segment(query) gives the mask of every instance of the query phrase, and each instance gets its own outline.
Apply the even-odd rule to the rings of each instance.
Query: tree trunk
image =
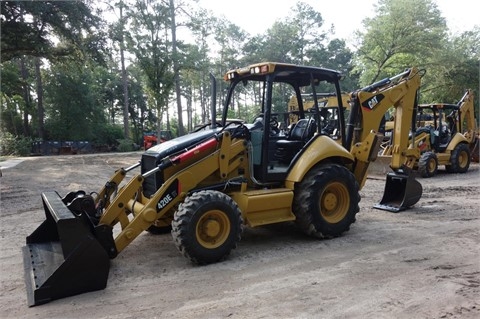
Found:
[[[187,101],[187,129],[188,131],[192,131],[193,127],[193,114],[192,107],[193,103],[192,98],[193,100],[192,94],[193,96],[192,88],[191,84],[186,90],[187,90],[187,95],[188,97],[186,103]]]
[[[207,101],[208,98],[205,93],[207,89],[206,87],[207,85],[207,81],[205,78],[205,74],[202,74],[202,79],[200,87],[200,91],[199,93],[201,106],[201,122],[205,124],[207,115],[206,109]],[[211,100],[210,103],[213,103]]]
[[[120,47],[120,53],[122,73],[122,77],[124,96],[123,120],[124,128],[124,139],[130,139],[129,128],[129,113],[128,108],[129,104],[128,87],[128,81],[127,74],[125,66],[124,50],[124,46],[123,13],[123,6],[120,6],[120,19],[122,22],[121,38]]]
[[[28,73],[26,68],[25,63],[24,57],[21,57],[20,62],[20,69],[22,78],[23,86],[23,96],[25,104],[25,106],[23,112],[23,126],[24,136],[30,136],[29,121],[28,117],[31,103],[30,99],[30,95],[28,83]]]
[[[42,141],[45,139],[44,120],[44,116],[43,93],[43,86],[40,68],[41,64],[41,60],[38,56],[35,60],[36,83],[37,85],[37,102],[38,132],[38,136]]]
[[[171,127],[170,122],[169,111],[167,107],[166,111],[166,115],[167,127],[167,131],[171,131]]]
[[[163,127],[162,123],[163,119],[163,112],[159,106],[157,104],[157,143],[160,143],[161,139],[161,134]],[[168,107],[167,110],[167,129],[169,129],[168,116]]]
[[[174,0],[170,0],[171,29],[172,35],[172,51],[174,74],[174,80],[176,96],[177,107],[178,115],[178,136],[184,135],[184,131],[182,113],[183,113],[181,101],[181,91],[179,77],[179,72],[177,52],[176,30],[175,13],[175,7]]]

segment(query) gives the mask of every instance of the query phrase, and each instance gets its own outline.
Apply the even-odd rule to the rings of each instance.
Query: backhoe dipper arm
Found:
[[[366,179],[369,163],[375,159],[379,149],[380,140],[377,135],[382,119],[389,108],[394,107],[394,124],[391,148],[391,162],[392,174],[388,172],[383,197],[380,203],[373,207],[393,212],[397,212],[408,208],[418,202],[422,193],[422,187],[411,173],[411,169],[420,155],[418,148],[409,147],[409,133],[413,122],[417,104],[417,92],[420,86],[421,76],[424,72],[419,72],[416,68],[412,68],[394,77],[382,80],[362,89],[352,93],[353,108],[348,121],[346,138],[351,148],[351,153],[355,158],[353,171],[359,184],[363,186]]]
[[[355,129],[356,133],[353,137],[353,144],[366,140],[372,132],[377,132],[381,122],[385,114],[389,108],[394,107],[394,126],[393,133],[391,169],[396,170],[413,164],[410,159],[414,160],[419,157],[418,150],[413,148],[409,148],[409,134],[416,108],[417,102],[417,94],[423,73],[415,68],[411,68],[400,74],[394,77],[382,80],[365,88],[352,93],[352,99],[356,105],[358,112],[353,120],[352,124]]]
[[[467,140],[469,144],[473,143],[476,137],[477,131],[477,124],[475,119],[474,110],[474,98],[473,91],[470,89],[465,92],[465,94],[459,102],[460,122],[458,126],[459,132],[465,131],[464,135]],[[466,127],[462,128],[465,123]]]

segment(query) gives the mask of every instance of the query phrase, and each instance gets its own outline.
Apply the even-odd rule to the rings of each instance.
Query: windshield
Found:
[[[316,84],[314,88],[308,83],[305,85],[298,85],[294,82],[276,82],[274,78],[269,76],[261,77],[252,77],[251,79],[239,81],[232,81],[229,89],[225,105],[224,114],[224,119],[233,118],[243,119],[245,123],[253,124],[260,117],[269,119],[268,122],[278,122],[279,134],[284,135],[288,134],[289,128],[300,119],[315,119],[320,129],[328,126],[328,130],[331,134],[337,125],[338,115],[338,103],[335,92],[335,86],[325,81]],[[313,98],[313,90],[318,94],[316,104]]]

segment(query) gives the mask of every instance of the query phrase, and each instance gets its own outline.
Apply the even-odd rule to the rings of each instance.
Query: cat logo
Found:
[[[373,110],[377,104],[381,102],[384,98],[385,96],[382,94],[378,94],[374,96],[373,96],[367,100],[362,103],[362,107],[366,108],[370,110]]]

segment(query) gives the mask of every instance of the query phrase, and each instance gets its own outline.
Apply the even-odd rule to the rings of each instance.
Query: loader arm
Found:
[[[42,194],[42,198],[46,219],[33,233],[26,238],[26,244],[23,248],[24,267],[28,306],[38,305],[56,299],[105,288],[110,267],[109,260],[115,257],[143,231],[168,212],[184,198],[186,194],[195,190],[199,185],[204,186],[210,176],[215,176],[216,187],[226,187],[229,180],[244,179],[241,173],[247,173],[241,166],[245,164],[246,148],[245,139],[232,138],[230,132],[224,131],[176,155],[164,158],[156,168],[142,174],[136,175],[120,188],[120,184],[128,171],[138,166],[118,170],[97,194],[95,199],[83,191],[71,192],[62,198],[57,192],[47,192]],[[179,165],[179,170],[168,178],[151,197],[146,197],[142,192],[142,183],[146,177],[159,171]],[[115,239],[113,229],[118,223],[122,227]],[[194,158],[194,164],[184,165]]]
[[[95,205],[100,209],[106,209],[110,204],[110,199],[118,190],[118,188],[128,172],[140,166],[140,162],[125,169],[123,168],[116,170],[110,180],[106,182],[102,189],[97,194],[94,200]]]
[[[202,159],[198,158],[193,165],[188,166],[170,177],[157,191],[154,195],[148,198],[141,195],[142,185],[145,177],[161,169],[161,167],[142,175],[138,175],[131,179],[119,192],[100,219],[99,225],[108,225],[113,227],[120,222],[122,230],[115,238],[115,248],[117,252],[121,251],[139,235],[184,199],[186,195],[197,187],[203,181],[212,175],[217,175],[215,180],[226,180],[230,173],[238,168],[243,161],[242,157],[246,150],[244,141],[240,139],[232,140],[229,132],[225,130],[220,137],[214,137],[188,151],[165,162],[169,166],[179,165],[184,161],[189,160],[193,157],[198,157],[200,149],[216,149]]]

